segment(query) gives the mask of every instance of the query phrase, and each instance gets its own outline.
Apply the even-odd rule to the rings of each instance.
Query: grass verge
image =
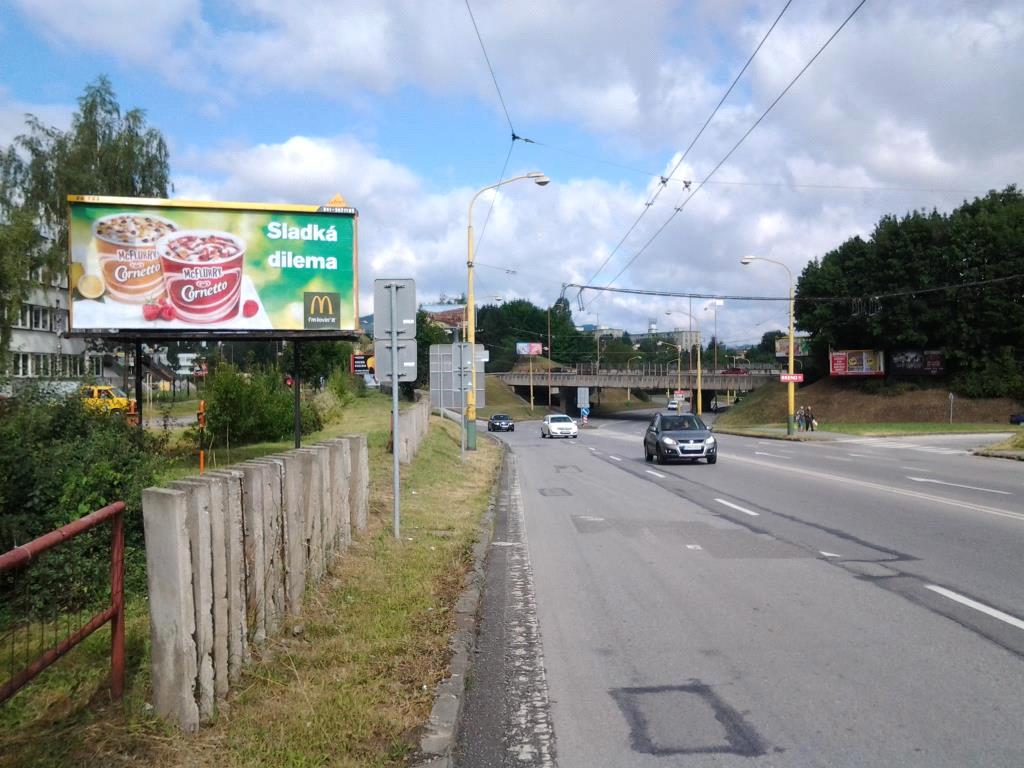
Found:
[[[989,423],[956,423],[950,424],[914,422],[905,422],[901,423],[846,423],[842,424],[822,423],[818,428],[823,431],[869,436],[874,436],[958,433],[990,433],[1007,432],[1012,426]]]
[[[336,564],[322,586],[307,595],[302,632],[272,640],[254,661],[216,722],[189,739],[148,714],[148,616],[143,600],[132,603],[129,622],[129,691],[124,705],[110,706],[105,692],[107,631],[100,631],[0,709],[0,766],[213,766],[384,766],[405,764],[416,749],[416,731],[429,715],[434,687],[446,674],[454,604],[461,590],[480,516],[486,507],[500,461],[500,448],[485,438],[460,466],[457,427],[436,419],[413,464],[402,468],[402,541],[391,536],[391,455],[386,453],[388,409],[372,402],[331,429],[330,433],[367,432],[371,475],[370,527]],[[271,451],[290,445],[267,444]]]

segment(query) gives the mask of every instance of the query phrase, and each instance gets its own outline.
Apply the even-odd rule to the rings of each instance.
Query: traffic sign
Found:
[[[789,382],[798,383],[802,383],[804,379],[803,373],[780,373],[780,382],[786,383]]]
[[[580,409],[581,416],[585,419],[589,416],[590,412],[590,408],[589,407],[585,407]]]
[[[411,340],[400,340],[397,345],[398,359],[398,382],[414,382],[418,376],[417,361],[417,341]],[[391,383],[392,377],[392,348],[391,341],[375,341],[376,377],[380,382]]]
[[[391,298],[391,285],[399,288],[395,293],[395,332],[405,338],[416,338],[416,316],[417,310],[415,280],[411,279],[375,279],[374,284],[374,340],[389,339],[392,331]]]

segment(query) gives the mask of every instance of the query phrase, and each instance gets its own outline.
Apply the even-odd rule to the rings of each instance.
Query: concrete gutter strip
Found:
[[[492,536],[497,495],[501,486],[500,480],[507,472],[507,450],[504,443],[495,440],[502,446],[502,463],[498,481],[492,491],[486,511],[482,517],[473,551],[473,566],[464,579],[464,589],[455,606],[455,620],[456,630],[450,642],[451,653],[450,676],[438,684],[431,713],[420,734],[420,758],[414,765],[418,768],[451,768],[454,764],[454,751],[465,698],[466,681],[476,641],[477,620],[482,588],[485,580],[485,560]]]

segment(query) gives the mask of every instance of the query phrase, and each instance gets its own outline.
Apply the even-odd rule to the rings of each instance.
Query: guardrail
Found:
[[[124,602],[124,502],[118,501],[25,544],[14,548],[0,556],[0,575],[29,567],[39,556],[108,521],[111,525],[110,570],[110,603],[106,608],[91,616],[72,631],[69,616],[65,622],[66,635],[58,641],[61,619],[55,614],[52,623],[52,633],[49,622],[36,623],[27,615],[19,627],[13,623],[4,630],[4,641],[0,647],[0,659],[8,660],[8,678],[0,684],[0,702],[6,701],[34,678],[107,622],[111,622],[111,696],[113,700],[120,700],[124,694],[125,672]],[[35,640],[41,649],[52,635],[53,645],[42,651],[20,669],[16,669],[16,645],[23,639],[24,649],[29,655]]]

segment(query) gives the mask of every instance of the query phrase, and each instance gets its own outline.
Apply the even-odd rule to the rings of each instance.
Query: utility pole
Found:
[[[553,362],[552,357],[553,354],[552,349],[551,324],[551,308],[548,306],[547,315],[548,354],[548,393],[548,408],[551,409],[552,405],[552,366]]]

